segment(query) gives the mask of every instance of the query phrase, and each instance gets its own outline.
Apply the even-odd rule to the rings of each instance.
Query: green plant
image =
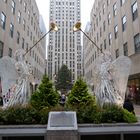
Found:
[[[133,113],[128,111],[129,110],[123,109],[123,118],[125,122],[129,123],[133,123],[137,122],[137,118]]]
[[[69,93],[68,100],[68,105],[72,106],[76,106],[80,105],[79,106],[83,105],[86,106],[92,104],[96,105],[95,104],[95,100],[94,97],[90,94],[87,87],[86,82],[82,81],[84,80],[80,78],[81,79],[78,79],[72,88],[71,92]]]
[[[72,80],[71,76],[71,72],[66,65],[62,65],[59,71],[58,72],[56,79],[56,86],[57,90],[60,90],[61,92],[66,91],[66,92],[71,89],[72,85],[72,83],[71,78]]]
[[[0,111],[2,112],[2,118],[4,119],[0,119],[0,123],[3,124],[34,124],[39,123],[40,118],[38,112],[34,109],[30,107],[26,107],[14,106],[15,107],[11,107],[5,110]]]
[[[44,108],[44,107],[48,107],[49,109],[49,107],[57,105],[59,101],[59,95],[55,89],[54,88],[51,82],[47,76],[44,76],[42,82],[39,86],[37,90],[37,91],[34,92],[31,96],[31,105],[38,110],[40,110]]]
[[[78,106],[76,111],[77,113],[77,117],[78,123],[98,123],[97,112],[97,108],[91,104],[87,106],[81,105],[83,106]]]
[[[112,123],[116,122],[114,123],[119,122],[123,122],[123,109],[120,107],[112,105],[113,106],[108,106],[104,109],[102,111],[100,114],[100,118],[102,123]]]

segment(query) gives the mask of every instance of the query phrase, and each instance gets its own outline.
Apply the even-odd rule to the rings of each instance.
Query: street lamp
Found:
[[[96,43],[92,40],[91,39],[81,28],[81,22],[77,22],[73,27],[73,31],[75,32],[80,31],[93,43],[91,44],[94,44],[98,50],[100,50],[101,53],[104,54],[102,51],[103,50],[99,48]]]
[[[52,31],[58,31],[58,27],[55,23],[51,22],[53,23],[50,23],[50,30],[41,37],[31,48],[27,51],[26,52],[23,56],[25,57],[27,53],[31,51],[31,49],[33,49],[45,36]]]

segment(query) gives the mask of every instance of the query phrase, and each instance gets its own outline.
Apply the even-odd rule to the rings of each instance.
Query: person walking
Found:
[[[133,112],[131,113],[135,114],[134,109],[134,108],[133,104],[129,98],[126,98],[126,99],[123,105],[123,108],[129,111],[129,112]]]

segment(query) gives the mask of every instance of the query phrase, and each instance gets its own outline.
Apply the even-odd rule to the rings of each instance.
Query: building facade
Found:
[[[131,93],[132,91],[133,96],[140,96],[140,42],[140,1],[138,0],[95,0],[93,7],[91,11],[90,20],[90,29],[88,32],[88,34],[93,41],[98,45],[103,52],[106,50],[110,50],[114,60],[115,59],[122,55],[129,56],[132,61],[131,71],[130,74],[128,84],[130,91]],[[84,62],[85,71],[85,75],[86,79],[89,83],[93,83],[93,65],[96,60],[100,54],[101,52],[97,50],[95,46],[91,46],[93,45],[85,38],[84,39],[84,49],[86,45],[86,49],[84,52],[84,56],[85,64]]]
[[[81,5],[80,0],[50,0],[50,23],[54,21],[57,25],[59,29],[58,32],[51,32],[49,35],[48,57],[48,75],[50,79],[53,79],[55,75],[56,75],[63,64],[67,65],[70,70],[71,70],[72,76],[72,80],[75,81],[78,77],[82,75],[82,53],[81,40],[81,36],[80,32],[74,33],[73,31],[73,27],[76,22],[81,20],[81,16],[80,11],[81,11],[80,6]]]
[[[0,3],[0,16],[1,20],[0,27],[0,58],[4,56],[7,56],[14,57],[14,54],[17,49],[21,49],[25,52],[29,50],[42,36],[43,35],[42,30],[39,25],[40,25],[40,21],[42,25],[42,20],[40,20],[39,21],[40,17],[37,5],[35,0],[27,0],[29,1],[23,0],[1,0]],[[43,75],[45,71],[45,67],[46,47],[46,41],[42,40],[44,41],[39,42],[32,50],[27,53],[25,58],[27,63],[31,65],[33,70],[33,74],[34,80],[38,81],[41,80],[42,76]]]

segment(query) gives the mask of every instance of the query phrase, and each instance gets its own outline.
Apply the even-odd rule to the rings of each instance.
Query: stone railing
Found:
[[[59,112],[55,113],[50,113],[49,118],[48,125],[0,125],[0,140],[104,140],[134,140],[140,140],[140,123],[129,124],[125,123],[121,123],[103,124],[77,124],[76,116],[75,112],[70,112],[65,114],[64,112]]]

